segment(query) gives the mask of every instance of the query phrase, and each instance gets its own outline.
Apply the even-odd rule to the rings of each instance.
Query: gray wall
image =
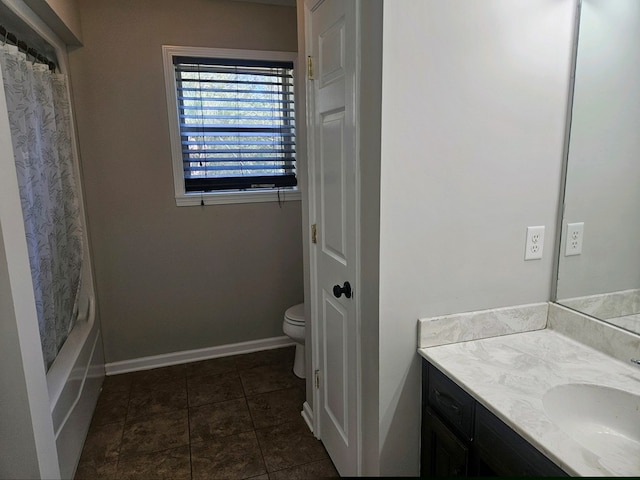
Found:
[[[420,364],[416,349],[417,318],[550,300],[555,230],[559,197],[575,1],[539,0],[486,0],[478,3],[459,0],[414,0],[384,4],[380,253],[380,406],[380,475],[417,475],[420,435]],[[544,258],[537,261],[524,261],[526,226],[546,225]]]
[[[563,233],[568,223],[585,222],[582,255],[564,257],[566,235],[563,235],[558,284],[558,298],[566,298],[640,288],[640,216],[638,212],[640,200],[640,4],[637,0],[584,0],[582,7],[567,179]]]
[[[303,300],[303,276],[300,202],[268,203],[188,207],[175,207],[161,48],[162,44],[265,50],[297,51],[296,8],[217,0],[95,0],[78,2],[85,46],[70,53],[72,78],[99,305],[107,363],[146,356],[280,336],[284,309]]]

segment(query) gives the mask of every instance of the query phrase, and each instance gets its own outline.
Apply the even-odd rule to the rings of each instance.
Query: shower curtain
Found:
[[[70,122],[70,109],[65,75],[52,73],[47,66],[34,62],[14,46],[6,44],[0,47],[0,67],[5,93],[21,201],[45,367],[48,371],[73,326],[83,258],[83,235],[72,153]]]

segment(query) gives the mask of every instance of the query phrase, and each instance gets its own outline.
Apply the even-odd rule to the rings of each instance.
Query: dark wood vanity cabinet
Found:
[[[431,477],[468,476],[469,454],[469,449],[466,443],[462,441],[453,433],[447,427],[429,407],[423,409],[422,432],[421,477]]]
[[[421,477],[442,476],[567,476],[564,472],[508,426],[485,408],[450,379],[423,358],[422,379],[422,426]]]

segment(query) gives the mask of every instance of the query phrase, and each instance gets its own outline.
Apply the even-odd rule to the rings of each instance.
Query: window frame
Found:
[[[162,51],[171,146],[171,155],[176,206],[183,206],[288,201],[301,199],[301,193],[299,185],[294,187],[274,188],[216,190],[203,192],[187,192],[185,188],[181,136],[179,121],[179,110],[177,98],[177,87],[174,70],[173,57],[218,58],[222,59],[276,61],[293,62],[294,74],[294,89],[297,90],[296,80],[297,60],[297,52],[226,49],[203,47],[191,47],[163,45]],[[294,100],[298,100],[296,94]]]

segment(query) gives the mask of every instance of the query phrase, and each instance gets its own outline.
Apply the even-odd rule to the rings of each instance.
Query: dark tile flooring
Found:
[[[294,376],[292,370],[294,350],[289,347],[279,349],[107,377],[105,381],[85,444],[75,479],[211,479],[222,478],[291,479],[339,477],[322,444],[314,438],[300,414],[304,400],[304,381]]]

